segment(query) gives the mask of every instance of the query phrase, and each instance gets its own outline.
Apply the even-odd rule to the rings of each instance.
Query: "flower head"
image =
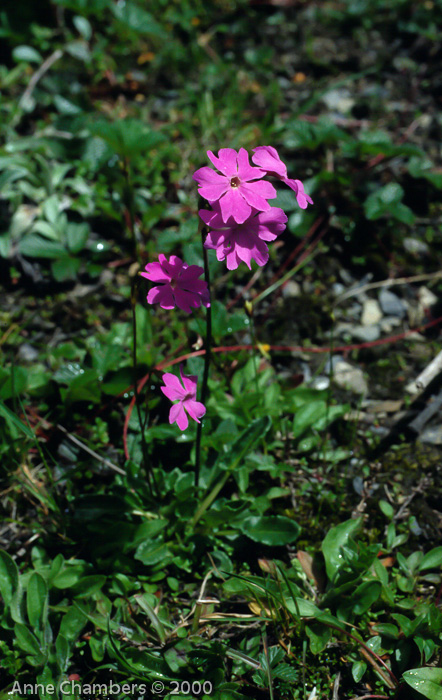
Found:
[[[288,179],[287,168],[281,159],[276,149],[270,146],[259,146],[254,149],[254,154],[251,159],[256,165],[265,170],[267,174],[272,175],[278,178],[286,184],[295,192],[298,204],[304,210],[309,204],[313,204],[312,198],[304,192],[304,185],[300,180],[292,179]]]
[[[145,267],[146,272],[139,273],[153,282],[161,283],[161,286],[155,286],[148,292],[147,299],[149,304],[159,303],[163,309],[172,309],[176,306],[188,313],[204,304],[206,307],[211,305],[207,283],[203,280],[198,279],[204,271],[202,267],[195,265],[187,265],[178,257],[171,254],[169,262],[164,254],[159,254],[159,262],[148,263]]]
[[[184,375],[180,364],[181,384],[177,376],[171,373],[166,373],[162,376],[165,386],[160,388],[164,395],[172,401],[179,401],[171,407],[169,414],[169,424],[176,422],[181,431],[187,430],[188,422],[187,412],[192,419],[199,423],[201,418],[206,412],[205,406],[200,402],[196,401],[197,383],[197,377]]]
[[[218,158],[210,151],[206,152],[214,166],[218,169],[219,173],[214,172],[210,167],[206,166],[199,169],[193,175],[199,186],[199,194],[211,203],[219,201],[221,215],[224,223],[230,218],[240,224],[245,222],[254,210],[261,211],[267,211],[271,208],[267,200],[276,197],[276,191],[272,184],[260,179],[266,174],[265,170],[250,165],[247,151],[242,147],[238,152],[230,148],[219,149]]]
[[[238,224],[232,219],[224,223],[218,204],[212,211],[200,210],[199,215],[210,230],[204,243],[205,247],[216,250],[217,259],[221,261],[225,259],[229,270],[237,269],[241,261],[245,262],[251,270],[251,260],[255,260],[259,266],[265,265],[269,257],[269,252],[266,242],[274,240],[285,228],[287,217],[281,208],[273,207],[267,212],[253,211],[251,216],[242,224]]]

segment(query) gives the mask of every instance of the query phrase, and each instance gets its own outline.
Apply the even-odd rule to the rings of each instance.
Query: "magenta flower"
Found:
[[[251,270],[251,260],[255,260],[259,267],[265,265],[269,257],[269,251],[265,241],[273,241],[285,228],[287,217],[281,208],[273,207],[267,212],[259,212],[253,211],[251,216],[243,224],[238,224],[232,218],[225,224],[217,203],[212,211],[200,210],[199,215],[210,230],[204,243],[205,247],[216,250],[217,259],[221,261],[225,259],[229,270],[237,269],[241,261],[245,262]]]
[[[179,401],[171,407],[169,414],[169,424],[176,422],[181,431],[187,430],[188,425],[188,419],[186,411],[192,419],[199,423],[201,418],[206,412],[205,406],[200,402],[196,401],[197,383],[197,377],[184,375],[180,364],[181,384],[177,376],[171,373],[166,373],[162,376],[165,386],[160,388],[163,394],[172,401]]]
[[[267,174],[275,176],[289,186],[296,194],[298,204],[302,209],[306,208],[308,204],[313,204],[312,198],[304,192],[304,184],[299,180],[289,179],[286,166],[280,158],[276,149],[271,146],[260,146],[254,149],[254,154],[251,159],[256,165],[265,170]]]
[[[210,298],[207,283],[203,280],[197,279],[204,271],[202,267],[195,265],[187,265],[178,257],[171,254],[169,262],[164,254],[159,254],[159,262],[148,263],[145,267],[146,272],[139,273],[144,277],[153,282],[161,283],[161,286],[155,286],[148,292],[147,299],[149,304],[159,303],[162,309],[172,309],[176,306],[188,313],[204,304],[206,307],[210,306]]]
[[[242,147],[237,154],[233,148],[222,148],[217,157],[210,151],[206,153],[213,164],[221,173],[217,173],[207,166],[197,169],[192,178],[198,182],[199,194],[211,203],[219,201],[221,214],[224,224],[231,217],[236,223],[243,224],[253,211],[267,211],[271,208],[267,200],[276,197],[276,191],[272,184],[261,179],[266,173],[262,169],[250,166],[248,152]]]

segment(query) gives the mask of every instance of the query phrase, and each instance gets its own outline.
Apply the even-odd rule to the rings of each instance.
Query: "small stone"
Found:
[[[427,287],[423,286],[418,289],[418,298],[421,305],[424,309],[428,308],[434,305],[438,301],[438,297],[430,290]]]
[[[379,302],[382,310],[384,314],[401,318],[405,317],[407,310],[407,306],[403,300],[402,300],[392,292],[386,289],[382,289],[379,295]]]
[[[426,444],[435,445],[442,445],[442,426],[438,426],[436,427],[430,427],[424,430],[418,439],[422,442]]]
[[[282,295],[287,298],[300,296],[301,292],[301,287],[297,282],[293,280],[289,280],[282,288]]]
[[[403,242],[403,246],[408,253],[418,255],[427,255],[429,252],[429,248],[426,242],[416,238],[410,237],[406,237]]]
[[[383,333],[391,333],[393,329],[401,325],[401,319],[393,316],[388,316],[380,320],[379,324]]]
[[[324,376],[317,376],[311,381],[310,386],[315,389],[318,390],[327,390],[330,384],[329,378]]]
[[[343,284],[339,282],[335,282],[332,286],[332,291],[335,296],[339,296],[345,292],[346,288]]]
[[[374,325],[360,326],[354,326],[351,331],[351,334],[353,337],[361,342],[372,342],[378,340],[380,337],[381,333],[379,325],[375,324]]]
[[[343,114],[347,113],[353,108],[355,101],[350,92],[347,88],[342,88],[338,89],[334,89],[330,90],[322,96],[322,100],[327,106],[329,110],[336,110]]]
[[[363,309],[362,313],[361,322],[363,326],[370,326],[378,323],[381,319],[383,315],[381,309],[377,300],[373,299],[367,299],[363,304]]]
[[[27,343],[22,343],[19,348],[17,355],[19,360],[25,363],[35,362],[39,356],[39,352],[36,348],[31,345]]]
[[[362,371],[361,369],[354,367],[344,360],[337,358],[338,361],[333,362],[334,368],[333,381],[341,388],[351,391],[356,394],[363,395],[368,394],[368,387]]]

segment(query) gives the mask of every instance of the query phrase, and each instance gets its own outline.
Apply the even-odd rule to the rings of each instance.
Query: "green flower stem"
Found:
[[[137,235],[136,231],[135,204],[135,200],[133,187],[131,177],[129,160],[125,156],[123,163],[123,169],[125,181],[125,190],[123,195],[126,202],[129,221],[128,227],[133,241],[135,259],[139,258]]]
[[[211,305],[206,308],[206,339],[205,346],[204,369],[201,392],[201,402],[205,404],[207,392],[207,387],[211,354],[212,324]],[[201,422],[197,425],[196,444],[195,471],[195,486],[198,487],[199,483],[200,464],[201,456],[202,418]],[[204,232],[201,228],[201,235],[203,254],[205,279],[209,292],[209,298],[211,301],[210,292],[210,275],[207,251],[204,245]]]
[[[255,326],[253,314],[253,304],[247,300],[245,303],[245,309],[250,322],[250,328],[252,343],[252,349],[251,353],[253,360],[254,372],[255,388],[258,395],[259,392],[258,377],[257,354],[258,344],[257,342]]]
[[[155,483],[151,468],[149,452],[145,438],[145,430],[147,419],[147,415],[144,422],[142,416],[140,395],[138,389],[138,375],[137,352],[137,333],[136,312],[137,290],[137,279],[135,278],[132,283],[131,297],[132,315],[133,342],[132,353],[134,380],[134,386],[135,402],[138,416],[138,420],[141,433],[141,440],[143,459],[143,463],[147,476],[149,487],[152,494],[152,481],[155,486]],[[145,413],[148,414],[148,406]]]

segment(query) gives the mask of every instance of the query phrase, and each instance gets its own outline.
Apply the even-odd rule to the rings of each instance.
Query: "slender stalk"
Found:
[[[250,324],[250,328],[252,343],[252,355],[254,370],[254,376],[256,392],[259,395],[258,375],[257,364],[257,358],[256,353],[258,345],[257,344],[255,326],[253,314],[253,306],[252,302],[247,301],[245,304],[245,308]]]
[[[134,254],[136,261],[139,257],[138,252],[138,245],[136,227],[134,193],[132,185],[129,160],[125,157],[123,161],[123,169],[125,181],[125,187],[124,198],[126,202],[128,218],[127,225],[133,241],[134,250]]]
[[[201,392],[201,401],[204,405],[206,399],[209,370],[211,355],[212,325],[211,306],[206,307],[206,334],[204,364],[204,368]],[[195,470],[195,486],[198,487],[199,483],[201,452],[202,422],[197,424],[196,445]],[[201,235],[203,254],[205,280],[210,294],[210,275],[207,251],[204,245],[204,232],[202,228]]]
[[[134,386],[135,402],[138,416],[138,420],[141,434],[141,441],[144,467],[146,472],[149,486],[152,494],[152,486],[153,474],[151,470],[150,459],[146,441],[145,438],[145,426],[146,424],[142,417],[140,395],[138,389],[138,375],[137,352],[137,334],[136,311],[136,300],[137,280],[133,279],[131,295],[132,315],[133,343],[132,352],[134,379]]]

